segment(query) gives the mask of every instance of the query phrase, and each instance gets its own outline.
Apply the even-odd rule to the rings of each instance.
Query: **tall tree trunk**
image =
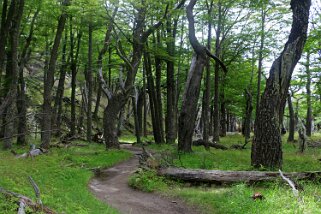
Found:
[[[219,127],[220,122],[219,113],[219,78],[220,68],[218,63],[216,63],[215,66],[215,70],[214,89],[214,118],[213,123],[214,121],[214,126],[213,141],[219,142],[220,129],[220,125]],[[219,0],[218,3],[218,21],[216,31],[215,51],[215,55],[219,57],[221,53],[220,37],[221,35],[222,10],[221,1]]]
[[[270,71],[270,75],[267,81],[265,90],[261,98],[259,111],[255,123],[255,135],[253,140],[251,158],[251,163],[254,167],[281,168],[282,166],[282,159],[281,136],[280,130],[290,81],[294,68],[301,56],[304,45],[306,40],[309,15],[309,9],[311,4],[311,0],[291,0],[291,8],[293,12],[293,21],[290,35],[284,49],[279,57],[274,61]]]
[[[71,63],[70,67],[71,71],[71,106],[70,135],[73,136],[76,134],[76,96],[77,76],[77,71],[78,59],[80,47],[82,32],[78,32],[77,35],[77,39],[76,52],[74,55],[74,48],[75,46],[73,29],[72,22],[72,16],[70,19],[70,55]],[[87,93],[87,104],[89,104],[89,90]],[[86,79],[88,78],[87,69],[86,71]]]
[[[162,62],[160,58],[156,55],[155,58],[155,87],[156,103],[155,108],[157,116],[157,121],[156,121],[158,125],[160,133],[160,142],[158,143],[164,143],[164,133],[163,118],[163,114],[161,86],[161,80],[162,66]],[[155,43],[156,43],[156,45],[160,47],[161,46],[160,35],[159,31],[157,31],[157,35]]]
[[[194,22],[193,9],[196,3],[196,0],[191,0],[186,9],[187,16],[189,25],[188,24],[189,34],[189,40],[193,48],[195,53],[192,59],[189,72],[184,91],[182,105],[178,121],[178,150],[184,152],[192,152],[192,138],[194,130],[197,113],[197,106],[200,90],[200,86],[202,77],[203,69],[208,61],[208,57],[213,58],[217,62],[226,70],[225,65],[214,55],[210,53],[210,51],[199,43],[195,35],[195,29]]]
[[[226,131],[227,127],[226,115],[225,98],[224,91],[222,91],[221,94],[220,99],[221,97],[220,101],[221,99],[220,108],[221,106],[220,111],[220,137],[225,137],[226,135],[227,129]]]
[[[252,95],[250,90],[249,89],[245,89],[245,95],[246,107],[245,112],[244,125],[243,127],[244,131],[245,143],[247,143],[250,138],[251,126],[251,119],[253,107],[252,104]]]
[[[139,146],[141,143],[140,127],[138,119],[137,108],[138,95],[139,96],[137,91],[135,90],[134,96],[132,96],[132,101],[134,117],[135,129],[135,131],[136,141]]]
[[[142,91],[142,89],[137,91],[138,95],[136,96],[138,96],[137,101],[137,123],[138,123],[137,125],[139,129],[139,133],[141,137],[143,134],[143,114],[144,100],[145,98],[143,97],[144,95]]]
[[[186,83],[185,90],[183,96],[183,100],[181,109],[178,121],[178,130],[179,128],[178,137],[178,150],[185,152],[191,152],[192,150],[191,145],[192,147],[192,138],[194,131],[195,126],[195,122],[197,115],[197,104],[199,96],[201,80],[202,78],[203,69],[206,63],[206,59],[202,56],[198,55],[194,55],[191,64],[187,82]]]
[[[209,115],[210,95],[211,86],[210,77],[210,70],[211,68],[209,60],[206,66],[205,86],[205,87],[203,95],[203,103],[202,107],[203,111],[203,126],[204,124],[203,133],[203,139],[205,143],[205,146],[208,150],[209,134],[209,128],[210,130],[209,123]],[[207,4],[208,20],[208,29],[207,46],[208,50],[211,50],[212,31],[212,27],[211,20],[213,4],[213,0],[211,0],[210,5]]]
[[[43,102],[43,106],[42,129],[42,142],[41,147],[45,148],[49,148],[49,146],[51,139],[51,135],[52,129],[51,131],[52,123],[52,109],[51,105],[52,97],[51,91],[54,83],[54,75],[60,42],[64,28],[67,16],[66,12],[64,11],[59,17],[57,29],[55,37],[53,46],[51,52],[48,69],[44,78],[44,85]],[[65,0],[63,6],[67,6],[69,4],[69,0]]]
[[[14,9],[13,16],[11,23],[11,27],[9,33],[9,47],[7,53],[6,81],[8,85],[8,94],[12,93],[14,97],[17,91],[18,75],[18,53],[20,29],[21,22],[24,9],[24,4],[25,4],[24,0],[19,0],[17,1],[12,1],[14,5],[12,5]],[[8,149],[12,147],[12,139],[14,130],[15,104],[13,99],[7,104],[5,120],[4,141],[4,149]]]
[[[13,18],[14,18],[14,14],[16,9],[16,1],[11,1],[9,8],[8,7],[8,0],[4,0],[2,6],[1,22],[0,37],[0,79],[1,77],[4,69],[6,54],[6,50],[5,48],[7,43],[9,30],[10,30],[11,23]]]
[[[257,86],[256,105],[256,119],[258,116],[260,104],[261,88],[262,66],[263,68],[263,54],[265,38],[265,29],[266,11],[264,6],[264,2],[262,2],[261,11],[261,23],[260,42],[259,54],[258,63],[258,71]]]
[[[22,145],[26,145],[27,143],[26,139],[27,125],[27,113],[26,92],[26,86],[24,78],[24,73],[23,73],[25,65],[29,59],[30,57],[31,51],[29,48],[31,44],[31,42],[33,38],[34,28],[35,22],[39,13],[40,9],[40,7],[38,7],[34,15],[30,24],[30,28],[28,36],[26,39],[22,52],[20,56],[19,72],[18,85],[17,89],[18,93],[17,101],[16,106],[17,104],[18,119],[19,117],[18,124],[18,129],[17,144]]]
[[[156,92],[154,82],[153,73],[152,75],[151,61],[149,53],[145,52],[144,55],[144,59],[145,67],[147,78],[147,82],[148,92],[150,100],[150,104],[152,120],[153,131],[155,142],[155,143],[159,144],[162,143],[162,139],[159,114],[158,104]]]
[[[166,23],[167,40],[166,44],[167,52],[171,58],[166,61],[166,90],[167,94],[166,101],[166,119],[165,123],[166,123],[165,127],[166,131],[166,144],[174,144],[177,137],[177,117],[176,104],[175,106],[176,100],[176,91],[174,74],[175,70],[174,60],[175,54],[175,40],[177,32],[177,27],[178,19],[174,19],[174,24],[172,24],[172,17],[168,15]]]
[[[61,134],[61,116],[62,112],[63,104],[62,100],[64,95],[64,89],[65,81],[67,66],[66,58],[67,38],[68,38],[67,31],[65,31],[65,37],[63,42],[62,55],[61,61],[60,74],[57,90],[55,98],[54,109],[53,124],[55,127],[55,134],[58,136],[62,135]]]
[[[142,126],[143,128],[143,136],[146,137],[147,135],[147,118],[148,114],[147,109],[147,99],[146,88],[147,90],[146,85],[146,68],[143,67],[143,90],[142,94],[143,98],[143,109],[144,107],[143,117],[143,119],[144,117]]]
[[[306,69],[307,81],[306,85],[307,101],[307,106],[306,123],[306,135],[310,137],[311,137],[312,131],[312,113],[311,96],[311,79],[310,62],[310,52],[308,52],[307,55],[305,67]]]
[[[88,88],[88,98],[87,117],[87,134],[86,132],[88,142],[91,142],[92,128],[92,92],[93,88],[92,68],[92,34],[93,30],[92,23],[90,23],[88,29],[89,36],[88,43],[88,62],[87,79],[86,77]]]
[[[294,142],[295,126],[296,126],[295,121],[295,115],[293,107],[292,101],[291,97],[292,98],[291,94],[289,93],[287,98],[289,111],[289,133],[287,141],[290,142]]]

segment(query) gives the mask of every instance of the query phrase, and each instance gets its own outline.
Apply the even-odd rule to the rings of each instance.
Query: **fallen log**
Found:
[[[18,193],[12,192],[0,187],[0,193],[7,197],[12,198],[17,198],[19,202],[19,209],[20,213],[23,213],[24,209],[25,205],[26,206],[30,207],[33,211],[37,212],[38,211],[42,211],[43,213],[50,214],[56,214],[56,212],[45,206],[40,207],[39,204],[38,204],[34,202],[29,198],[25,196]]]
[[[78,147],[86,147],[90,145],[88,144],[76,144],[78,143],[74,144],[71,143],[67,144],[61,143],[58,143],[50,145],[50,148],[63,148]]]
[[[17,157],[15,158],[26,158],[30,157],[32,158],[36,156],[41,155],[48,152],[47,150],[40,148],[36,149],[33,149],[28,152],[26,152],[22,154],[18,155],[20,154],[18,154],[13,150],[11,150],[11,153]]]
[[[216,149],[227,150],[229,149],[225,146],[221,144],[219,144],[215,142],[208,142],[207,145],[208,146]],[[193,145],[196,146],[206,146],[205,141],[201,139],[199,139],[194,141],[193,140]]]
[[[246,182],[253,183],[261,181],[272,181],[280,179],[279,172],[250,171],[232,171],[210,170],[190,169],[174,168],[171,167],[167,168],[159,169],[158,174],[172,179],[184,181],[188,182],[203,183],[227,184],[239,182]],[[321,171],[312,171],[310,172],[296,172],[284,173],[284,177],[285,176],[291,179],[304,180],[304,179],[309,180],[320,180],[321,176]]]

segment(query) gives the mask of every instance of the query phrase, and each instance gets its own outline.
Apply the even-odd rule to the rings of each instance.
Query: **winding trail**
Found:
[[[90,180],[89,185],[90,190],[96,197],[117,209],[122,213],[127,214],[195,214],[200,212],[182,202],[181,200],[164,197],[157,194],[141,192],[141,191],[133,189],[128,186],[128,177],[137,170],[139,163],[138,155],[141,153],[141,149],[127,145],[123,145],[122,147],[131,151],[134,155],[134,157],[115,166],[114,167],[102,170],[99,177],[94,177]]]

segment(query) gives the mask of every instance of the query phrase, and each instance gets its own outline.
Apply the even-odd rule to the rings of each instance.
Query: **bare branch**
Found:
[[[126,55],[124,50],[122,46],[122,44],[118,39],[117,43],[116,48],[117,53],[119,56],[126,64],[132,71],[133,69],[133,67],[130,61],[125,55]]]
[[[225,73],[227,73],[227,71],[228,71],[226,66],[225,65],[217,56],[213,54],[206,48],[206,53],[209,57],[213,59],[218,63],[219,63]]]
[[[289,179],[290,178],[285,177],[280,169],[279,170],[280,176],[281,176],[283,180],[284,180],[289,184],[293,191],[294,196],[296,197],[300,196],[298,195],[299,193],[295,186],[294,182]]]

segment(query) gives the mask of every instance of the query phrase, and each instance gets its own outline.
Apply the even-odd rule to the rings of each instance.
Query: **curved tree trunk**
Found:
[[[280,131],[289,85],[294,68],[301,56],[304,45],[306,40],[309,15],[309,9],[311,4],[311,0],[291,0],[291,6],[293,13],[293,21],[290,35],[284,49],[279,57],[274,61],[270,71],[270,75],[266,83],[266,87],[261,99],[259,111],[255,122],[255,135],[253,141],[251,159],[251,163],[254,167],[281,168],[282,164],[281,134]]]
[[[189,4],[186,8],[186,10],[189,26],[189,40],[193,48],[195,53],[192,59],[189,72],[184,91],[182,105],[180,113],[178,120],[178,126],[179,130],[178,135],[178,150],[184,152],[191,152],[192,138],[195,126],[195,122],[197,115],[197,106],[200,90],[200,88],[203,70],[204,67],[208,61],[209,57],[213,58],[217,63],[217,64],[222,66],[225,71],[226,69],[225,65],[214,55],[210,53],[210,51],[199,43],[195,35],[195,29],[194,22],[193,9],[195,5],[197,0],[191,0]]]
[[[178,121],[178,130],[179,128],[178,137],[178,151],[191,152],[192,150],[191,146],[192,144],[192,137],[194,132],[196,116],[197,116],[197,104],[199,96],[200,90],[200,85],[202,77],[203,69],[206,63],[206,59],[198,55],[194,55],[192,59],[191,65],[190,67],[188,79],[186,83],[185,90],[183,97],[182,107],[180,113]]]

